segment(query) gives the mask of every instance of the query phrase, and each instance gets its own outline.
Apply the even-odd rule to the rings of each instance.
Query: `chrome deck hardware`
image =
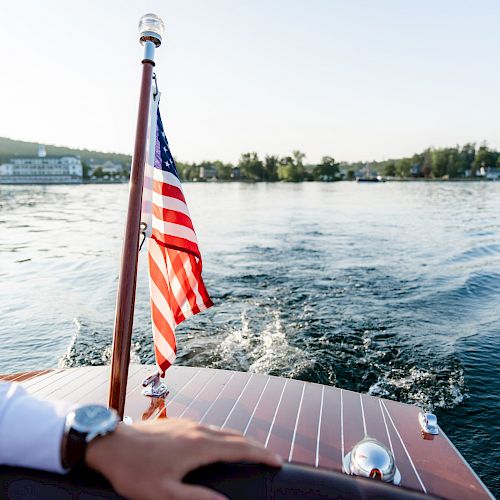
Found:
[[[420,412],[418,417],[419,421],[422,431],[426,434],[439,435],[439,429],[437,421],[437,417],[434,414],[426,412]]]
[[[394,458],[391,452],[385,445],[374,439],[367,437],[356,444],[350,452],[343,458],[343,469],[346,474],[362,476],[394,484],[399,485],[401,481],[401,474],[395,465]]]
[[[162,382],[158,373],[155,373],[144,380],[142,384],[144,388],[142,394],[149,397],[153,397],[157,398],[166,397],[169,391],[166,385]]]

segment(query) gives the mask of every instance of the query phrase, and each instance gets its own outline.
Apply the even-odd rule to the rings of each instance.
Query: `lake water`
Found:
[[[185,322],[178,329],[179,363],[275,374],[323,383],[417,404],[438,414],[441,426],[495,494],[500,492],[498,472],[500,385],[500,183],[391,183],[367,185],[345,182],[329,184],[186,184],[185,191],[203,254],[205,283],[216,305],[211,310]],[[46,367],[100,364],[109,362],[119,261],[128,188],[124,185],[83,185],[79,186],[0,186],[0,265],[1,325],[0,373]],[[153,362],[145,252],[141,253],[133,344],[134,360]]]

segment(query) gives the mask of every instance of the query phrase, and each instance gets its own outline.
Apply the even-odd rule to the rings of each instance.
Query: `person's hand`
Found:
[[[181,481],[187,473],[201,466],[216,462],[247,462],[260,463],[275,467],[281,466],[281,459],[258,443],[248,440],[236,432],[215,429],[197,424],[188,420],[169,419],[142,422],[131,425],[120,424],[112,434],[95,439],[88,446],[85,458],[87,465],[103,474],[110,482],[118,493],[128,498],[182,500],[186,499],[209,500],[221,500],[225,497],[208,488],[186,484]]]

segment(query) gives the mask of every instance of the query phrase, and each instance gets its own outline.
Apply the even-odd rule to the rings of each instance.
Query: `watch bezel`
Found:
[[[117,425],[119,420],[116,411],[99,404],[90,404],[88,405],[83,405],[73,410],[67,417],[67,428],[77,432],[85,436],[85,441],[88,443],[97,436],[107,434],[113,431]],[[94,421],[83,421],[79,420],[79,413],[83,410],[88,410],[93,407],[100,409],[99,418]],[[106,414],[106,418],[102,419],[102,410],[105,410]]]

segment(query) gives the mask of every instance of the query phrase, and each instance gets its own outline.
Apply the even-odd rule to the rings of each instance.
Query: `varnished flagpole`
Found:
[[[130,177],[129,200],[126,226],[123,247],[116,306],[113,342],[109,399],[108,404],[118,412],[121,419],[124,415],[125,399],[128,374],[136,288],[140,229],[141,208],[147,145],[149,116],[155,48],[160,46],[163,33],[163,22],[159,17],[153,14],[147,14],[141,18],[139,26],[141,35],[140,39],[144,46],[144,57],[142,61],[142,75],[135,143]]]

